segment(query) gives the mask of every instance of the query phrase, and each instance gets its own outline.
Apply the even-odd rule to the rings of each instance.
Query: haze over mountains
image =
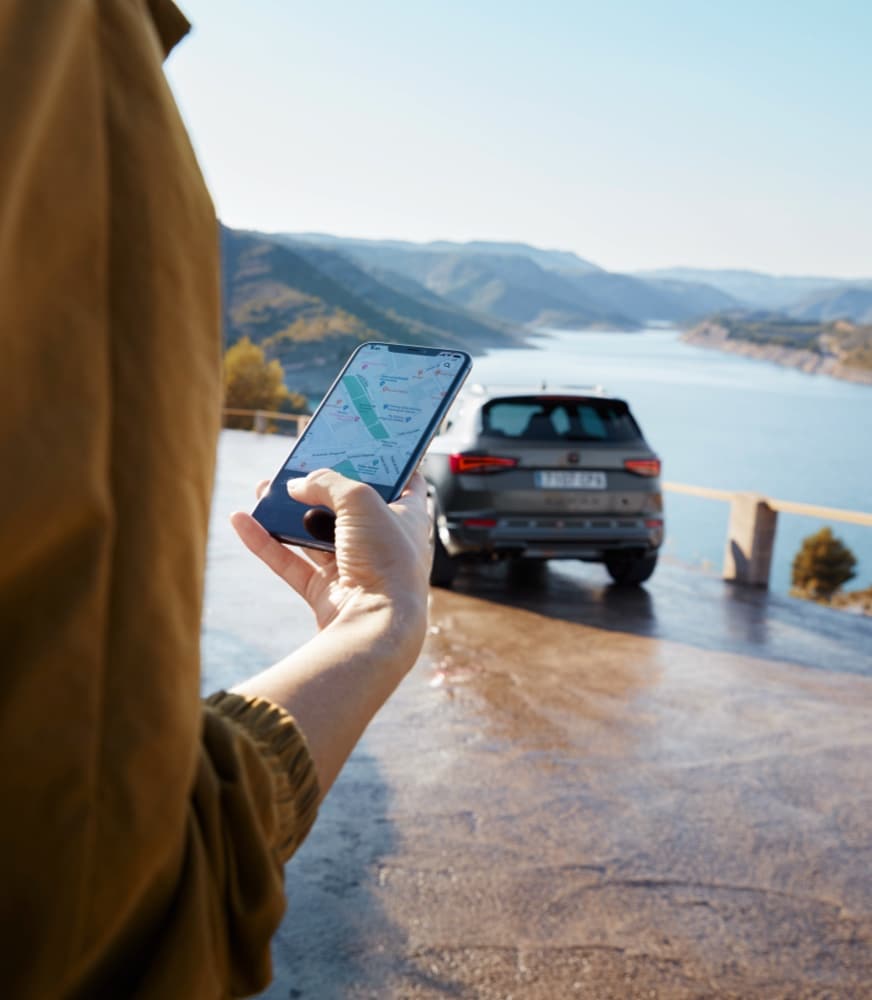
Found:
[[[739,307],[739,301],[702,282],[655,278],[651,280],[611,273],[570,252],[546,250],[521,243],[493,243],[482,241],[462,244],[443,241],[423,244],[394,241],[345,239],[319,234],[284,234],[278,237],[291,246],[322,246],[346,254],[364,268],[385,277],[386,271],[403,276],[457,305],[514,324],[531,327],[585,328],[596,327],[635,329],[654,321],[673,322],[689,320],[723,308]]]
[[[800,320],[826,322],[848,318],[857,323],[864,324],[872,324],[872,283],[860,284],[846,284],[840,287],[826,289],[810,295],[789,307],[786,311],[788,316]]]
[[[872,304],[872,282],[809,276],[777,276],[752,271],[678,268],[624,274],[609,272],[572,252],[542,249],[522,243],[476,241],[468,243],[441,241],[423,244],[399,241],[362,240],[312,233],[274,235],[289,245],[321,246],[345,254],[369,271],[402,275],[437,294],[456,303],[521,325],[563,327],[622,324],[624,329],[656,322],[684,322],[726,309],[770,310],[809,319],[818,308],[826,319],[861,320]]]
[[[519,243],[477,241],[468,243],[349,239],[323,234],[269,234],[221,228],[225,331],[228,344],[247,335],[281,360],[288,374],[296,370],[313,384],[296,386],[300,391],[321,392],[324,386],[316,371],[320,366],[331,373],[358,340],[373,339],[462,346],[474,353],[488,348],[522,343],[526,331],[537,328],[634,330],[658,323],[688,324],[716,314],[777,314],[788,319],[821,322],[844,319],[859,323],[872,322],[872,281],[851,281],[820,277],[783,277],[745,271],[678,268],[627,274],[611,273],[571,252],[544,249]]]
[[[787,313],[813,306],[818,300],[827,301],[833,297],[856,291],[872,294],[872,282],[826,277],[796,276],[778,276],[743,270],[710,270],[685,267],[636,272],[636,276],[645,279],[664,279],[707,283],[729,295],[745,308],[765,309]],[[845,300],[843,313],[829,317],[858,321],[858,316],[851,314],[857,305],[867,309],[869,303],[862,296],[854,301]]]

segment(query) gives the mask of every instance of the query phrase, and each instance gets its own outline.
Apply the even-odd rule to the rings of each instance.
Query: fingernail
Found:
[[[287,491],[290,493],[301,486],[305,480],[305,477],[300,477],[287,480],[286,485]]]

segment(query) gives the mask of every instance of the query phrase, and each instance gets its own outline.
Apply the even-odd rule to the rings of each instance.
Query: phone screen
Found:
[[[395,499],[402,491],[470,369],[472,361],[466,352],[368,342],[357,349],[330,388],[265,496],[255,509],[254,515],[276,538],[332,549],[331,538],[318,538],[317,519],[315,533],[302,522],[308,508],[288,497],[285,485],[288,479],[303,476],[318,468],[332,468],[348,477],[371,484],[388,502]]]

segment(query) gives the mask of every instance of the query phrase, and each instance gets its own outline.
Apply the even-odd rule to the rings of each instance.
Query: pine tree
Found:
[[[856,557],[834,534],[829,527],[825,527],[816,533],[805,538],[792,564],[792,583],[796,592],[803,596],[828,599],[846,582],[855,576]]]

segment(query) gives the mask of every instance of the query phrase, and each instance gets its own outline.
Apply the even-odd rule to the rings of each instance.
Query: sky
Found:
[[[515,240],[576,253],[612,271],[677,266],[751,269],[770,273],[872,278],[872,3],[867,0],[596,0],[185,0],[176,0],[195,28],[168,61],[167,73],[223,222],[238,228],[413,240]]]

